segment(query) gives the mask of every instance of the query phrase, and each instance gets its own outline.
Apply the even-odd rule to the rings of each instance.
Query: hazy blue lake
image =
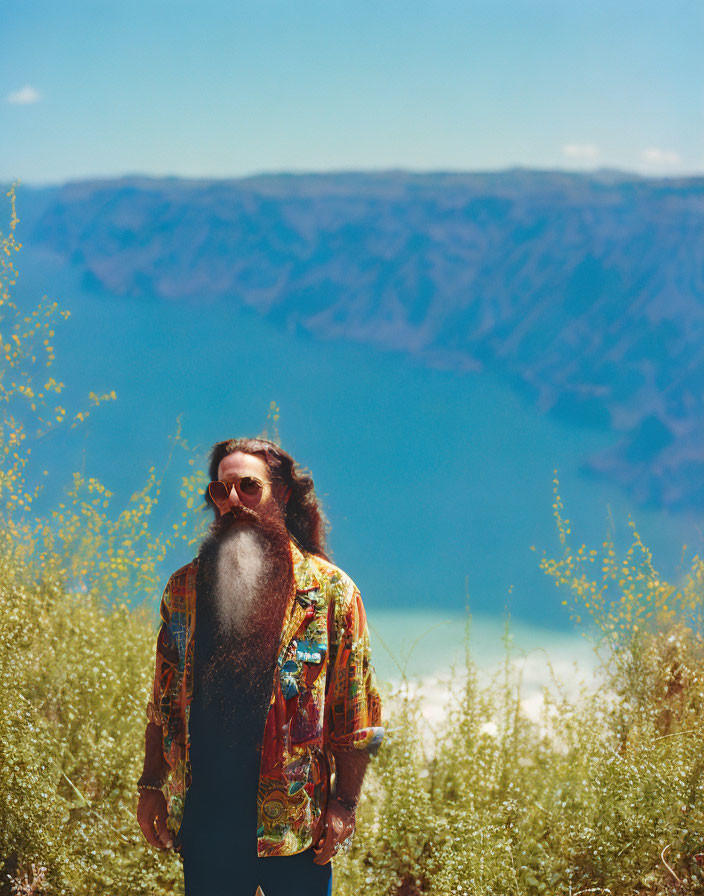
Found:
[[[540,414],[508,385],[489,372],[471,374],[429,369],[405,356],[363,345],[318,341],[303,332],[283,332],[250,311],[227,305],[134,302],[84,291],[76,273],[26,247],[19,259],[18,293],[25,302],[47,293],[71,311],[71,318],[57,329],[57,376],[69,384],[64,396],[69,408],[89,391],[117,390],[118,401],[96,411],[80,434],[48,436],[37,448],[38,462],[50,469],[49,493],[56,493],[68,480],[69,469],[84,467],[101,478],[123,501],[144,482],[149,464],[164,465],[179,413],[187,440],[206,451],[213,442],[228,436],[261,432],[272,399],[280,406],[279,428],[283,445],[312,471],[332,525],[333,558],[358,582],[369,608],[396,646],[428,619],[461,619],[468,594],[472,613],[497,621],[508,604],[515,621],[566,635],[569,625],[560,593],[538,568],[540,554],[559,550],[551,509],[553,469],[557,469],[575,543],[599,544],[611,526],[623,544],[631,514],[666,575],[676,575],[683,543],[700,550],[702,534],[691,521],[632,505],[615,486],[585,478],[579,471],[583,459],[615,438],[610,433],[558,423]],[[431,639],[415,651],[414,668],[423,669],[443,653],[443,640]],[[175,482],[166,481],[165,518],[181,512]],[[169,558],[171,568],[190,558],[185,555]]]

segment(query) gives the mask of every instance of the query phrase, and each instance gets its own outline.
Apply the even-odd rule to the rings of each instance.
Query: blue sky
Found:
[[[491,0],[476,2],[398,0],[209,2],[205,0],[146,0],[42,2],[3,0],[0,16],[4,46],[0,61],[0,180],[22,178],[26,184],[132,173],[223,177],[270,171],[402,168],[414,170],[453,169],[497,169],[513,166],[576,168],[614,167],[656,174],[702,173],[704,164],[704,5],[698,0],[591,2],[584,0]]]

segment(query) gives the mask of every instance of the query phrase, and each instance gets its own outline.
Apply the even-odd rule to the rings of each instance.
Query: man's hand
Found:
[[[328,863],[348,837],[352,836],[355,826],[355,815],[346,808],[337,799],[331,798],[328,804],[322,838],[314,847],[314,862],[320,865]]]
[[[144,789],[140,793],[137,810],[137,820],[144,835],[149,844],[161,850],[172,847],[172,837],[166,825],[166,820],[168,813],[165,795],[160,791]]]

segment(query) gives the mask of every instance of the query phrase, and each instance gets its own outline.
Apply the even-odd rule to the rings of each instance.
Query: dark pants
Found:
[[[259,885],[265,896],[332,896],[332,869],[330,863],[321,866],[314,863],[312,848],[291,856],[258,857],[256,849],[256,819],[247,814],[236,818],[223,805],[210,801],[210,805],[197,806],[188,793],[183,822],[178,839],[182,849],[185,896],[254,896]]]
[[[211,850],[204,854],[197,850],[183,853],[185,896],[254,896],[259,885],[265,896],[329,896],[332,892],[331,864],[321,866],[314,864],[312,849],[290,856],[237,859],[223,851],[216,854]]]

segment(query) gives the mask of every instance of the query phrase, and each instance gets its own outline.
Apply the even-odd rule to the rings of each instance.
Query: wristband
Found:
[[[162,791],[163,784],[159,784],[150,782],[144,782],[140,779],[137,783],[137,788],[139,792],[146,790],[158,791]]]

